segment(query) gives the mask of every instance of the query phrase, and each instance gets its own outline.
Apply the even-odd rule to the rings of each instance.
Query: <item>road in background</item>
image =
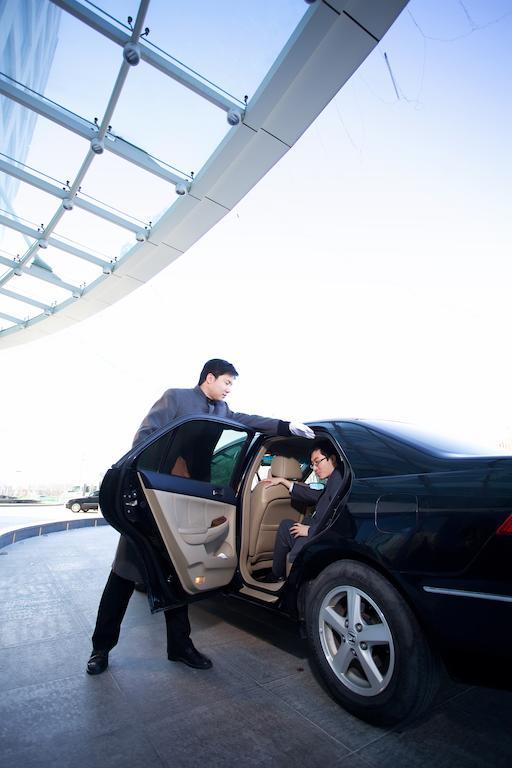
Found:
[[[73,513],[62,504],[54,505],[32,504],[0,504],[0,534],[22,527],[64,520],[73,520],[86,517],[89,518],[102,517],[101,512],[97,511]]]

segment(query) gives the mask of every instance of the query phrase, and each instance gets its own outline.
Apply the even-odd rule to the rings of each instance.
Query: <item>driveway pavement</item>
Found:
[[[195,644],[213,658],[214,669],[200,672],[166,660],[163,616],[150,614],[144,594],[135,593],[126,615],[119,644],[112,654],[108,671],[96,678],[84,674],[97,607],[118,537],[109,526],[65,531],[19,541],[0,550],[0,642],[1,652],[0,751],[2,768],[44,768],[56,765],[77,768],[191,768],[263,766],[302,768],[341,766],[348,768],[495,768],[512,766],[512,692],[446,684],[433,710],[419,721],[390,731],[367,725],[342,710],[316,680],[308,659],[307,647],[291,625],[261,609],[253,610],[230,598],[208,599],[190,609]]]

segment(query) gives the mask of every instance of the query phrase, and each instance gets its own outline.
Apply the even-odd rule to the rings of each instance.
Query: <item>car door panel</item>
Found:
[[[228,503],[198,498],[163,490],[147,488],[141,475],[140,480],[150,509],[183,588],[188,594],[193,595],[221,587],[229,583],[233,577],[237,563],[235,546],[236,524],[236,506]],[[211,524],[223,520],[218,524]]]
[[[143,451],[141,457],[136,459],[136,474],[148,509],[183,590],[187,595],[194,596],[227,586],[233,579],[238,562],[236,550],[237,502],[236,490],[238,466],[252,438],[252,433],[225,422],[203,419],[181,424],[167,443],[163,460],[152,450],[150,454]],[[181,469],[187,466],[187,476],[177,474],[175,467],[177,457],[186,457],[186,463],[180,461]],[[174,470],[163,469],[172,466]]]

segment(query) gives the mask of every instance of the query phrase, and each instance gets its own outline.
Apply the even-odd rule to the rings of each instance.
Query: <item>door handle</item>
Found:
[[[219,497],[223,497],[224,493],[224,490],[221,488],[214,488],[211,495]]]

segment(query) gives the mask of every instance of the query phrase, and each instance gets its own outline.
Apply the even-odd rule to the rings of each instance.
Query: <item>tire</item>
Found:
[[[73,513],[77,513],[81,511],[82,508],[81,507],[80,503],[76,502],[71,505],[71,510]]]
[[[307,635],[316,665],[330,690],[343,707],[361,719],[376,725],[390,726],[416,716],[428,708],[439,686],[440,667],[410,608],[398,592],[379,572],[368,566],[355,561],[349,560],[331,564],[312,583],[307,597],[306,608]]]

